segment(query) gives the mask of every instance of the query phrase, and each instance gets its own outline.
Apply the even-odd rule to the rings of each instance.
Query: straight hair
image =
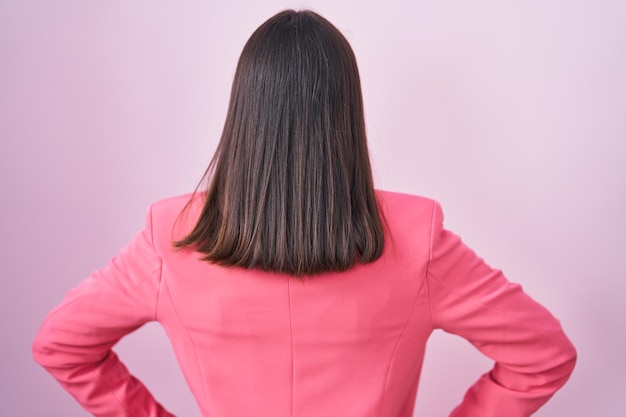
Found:
[[[363,102],[356,59],[348,41],[329,21],[312,11],[286,10],[272,17],[260,26],[245,44],[236,69],[224,128],[215,154],[200,183],[206,180],[208,185],[200,215],[195,226],[188,235],[172,244],[179,249],[190,247],[203,255],[202,260],[226,266],[235,266],[300,276],[347,270],[356,264],[373,262],[381,256],[384,244],[384,232],[374,190],[365,129]]]

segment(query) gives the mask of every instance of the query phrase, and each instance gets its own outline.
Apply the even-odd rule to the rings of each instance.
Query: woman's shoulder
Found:
[[[396,260],[403,259],[429,259],[433,238],[441,229],[442,214],[438,201],[428,197],[400,192],[376,190],[376,194],[386,232],[386,245],[394,248],[387,253],[394,254]]]
[[[375,193],[379,204],[385,212],[410,211],[426,211],[432,213],[434,209],[439,208],[439,203],[434,199],[424,196],[400,192],[376,189]]]
[[[162,241],[170,242],[181,238],[189,232],[197,220],[202,209],[204,198],[204,192],[195,192],[176,195],[163,198],[152,203],[149,209],[153,236],[155,243]]]
[[[375,192],[378,198],[388,200],[403,201],[409,203],[416,204],[420,203],[425,204],[431,204],[435,201],[431,198],[424,196],[420,195],[388,190],[376,189]]]
[[[376,194],[379,206],[385,221],[392,233],[398,236],[402,236],[406,235],[407,239],[412,239],[418,231],[423,232],[428,235],[435,233],[440,229],[443,218],[443,214],[439,203],[435,200],[425,196],[382,190],[376,190]]]
[[[187,205],[194,206],[202,200],[204,193],[198,192],[194,193],[190,192],[188,193],[180,194],[167,197],[154,201],[151,206],[153,213],[158,212],[159,214],[175,212],[179,211]]]

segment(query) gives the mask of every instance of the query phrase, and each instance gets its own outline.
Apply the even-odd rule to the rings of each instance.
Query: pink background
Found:
[[[124,1],[95,2],[0,0],[0,164],[3,289],[0,293],[0,415],[14,417],[86,415],[31,358],[29,347],[40,322],[70,287],[107,262],[143,224],[146,208],[154,200],[192,190],[210,159],[222,127],[235,64],[244,42],[262,21],[285,7],[312,7],[340,27],[354,47],[361,70],[370,143],[378,187],[431,196],[443,204],[448,227],[457,232],[491,264],[499,268],[557,315],[579,350],[579,364],[570,382],[537,416],[626,416],[626,368],[625,364],[626,226],[626,3],[621,0],[521,2],[506,5],[496,1],[400,2],[313,0],[305,4],[273,1],[208,2]],[[466,341],[438,332],[430,342],[415,416],[446,416],[473,380],[490,366]],[[161,328],[150,324],[121,342],[118,349],[127,364],[167,407],[181,416],[199,416]]]

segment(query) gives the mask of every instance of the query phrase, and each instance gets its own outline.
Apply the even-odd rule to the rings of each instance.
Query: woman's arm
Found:
[[[35,360],[50,372],[65,389],[89,412],[98,417],[168,417],[172,416],[156,401],[141,382],[134,378],[112,350],[116,342],[123,336],[135,330],[145,323],[156,319],[157,302],[161,279],[161,261],[152,244],[151,209],[147,215],[145,228],[133,238],[105,268],[96,271],[67,294],[62,303],[50,312],[40,328],[33,345],[33,353]]]
[[[451,417],[528,417],[545,403],[568,379],[576,362],[576,352],[557,320],[542,306],[525,294],[519,285],[508,282],[501,271],[491,268],[455,235],[443,227],[443,215],[440,207],[436,203],[434,221],[433,243],[427,279],[433,326],[465,338],[486,355],[495,360],[495,365],[491,371],[483,375],[467,392],[462,403],[452,412]]]

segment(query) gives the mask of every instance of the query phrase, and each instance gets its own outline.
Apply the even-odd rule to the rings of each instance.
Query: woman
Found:
[[[470,389],[452,417],[528,417],[566,382],[575,364],[575,350],[552,315],[488,265],[444,226],[440,205],[427,198],[374,190],[366,141],[361,93],[356,61],[348,42],[332,24],[311,11],[284,11],[261,25],[244,47],[235,75],[227,118],[219,147],[205,175],[208,190],[162,200],[150,206],[144,229],[105,267],[86,279],[45,319],[33,347],[35,357],[87,410],[97,416],[171,416],[127,370],[110,348],[123,336],[154,319],[165,328],[187,380],[204,416],[369,416],[392,417],[412,415],[426,340],[436,327],[464,337],[496,362]]]

